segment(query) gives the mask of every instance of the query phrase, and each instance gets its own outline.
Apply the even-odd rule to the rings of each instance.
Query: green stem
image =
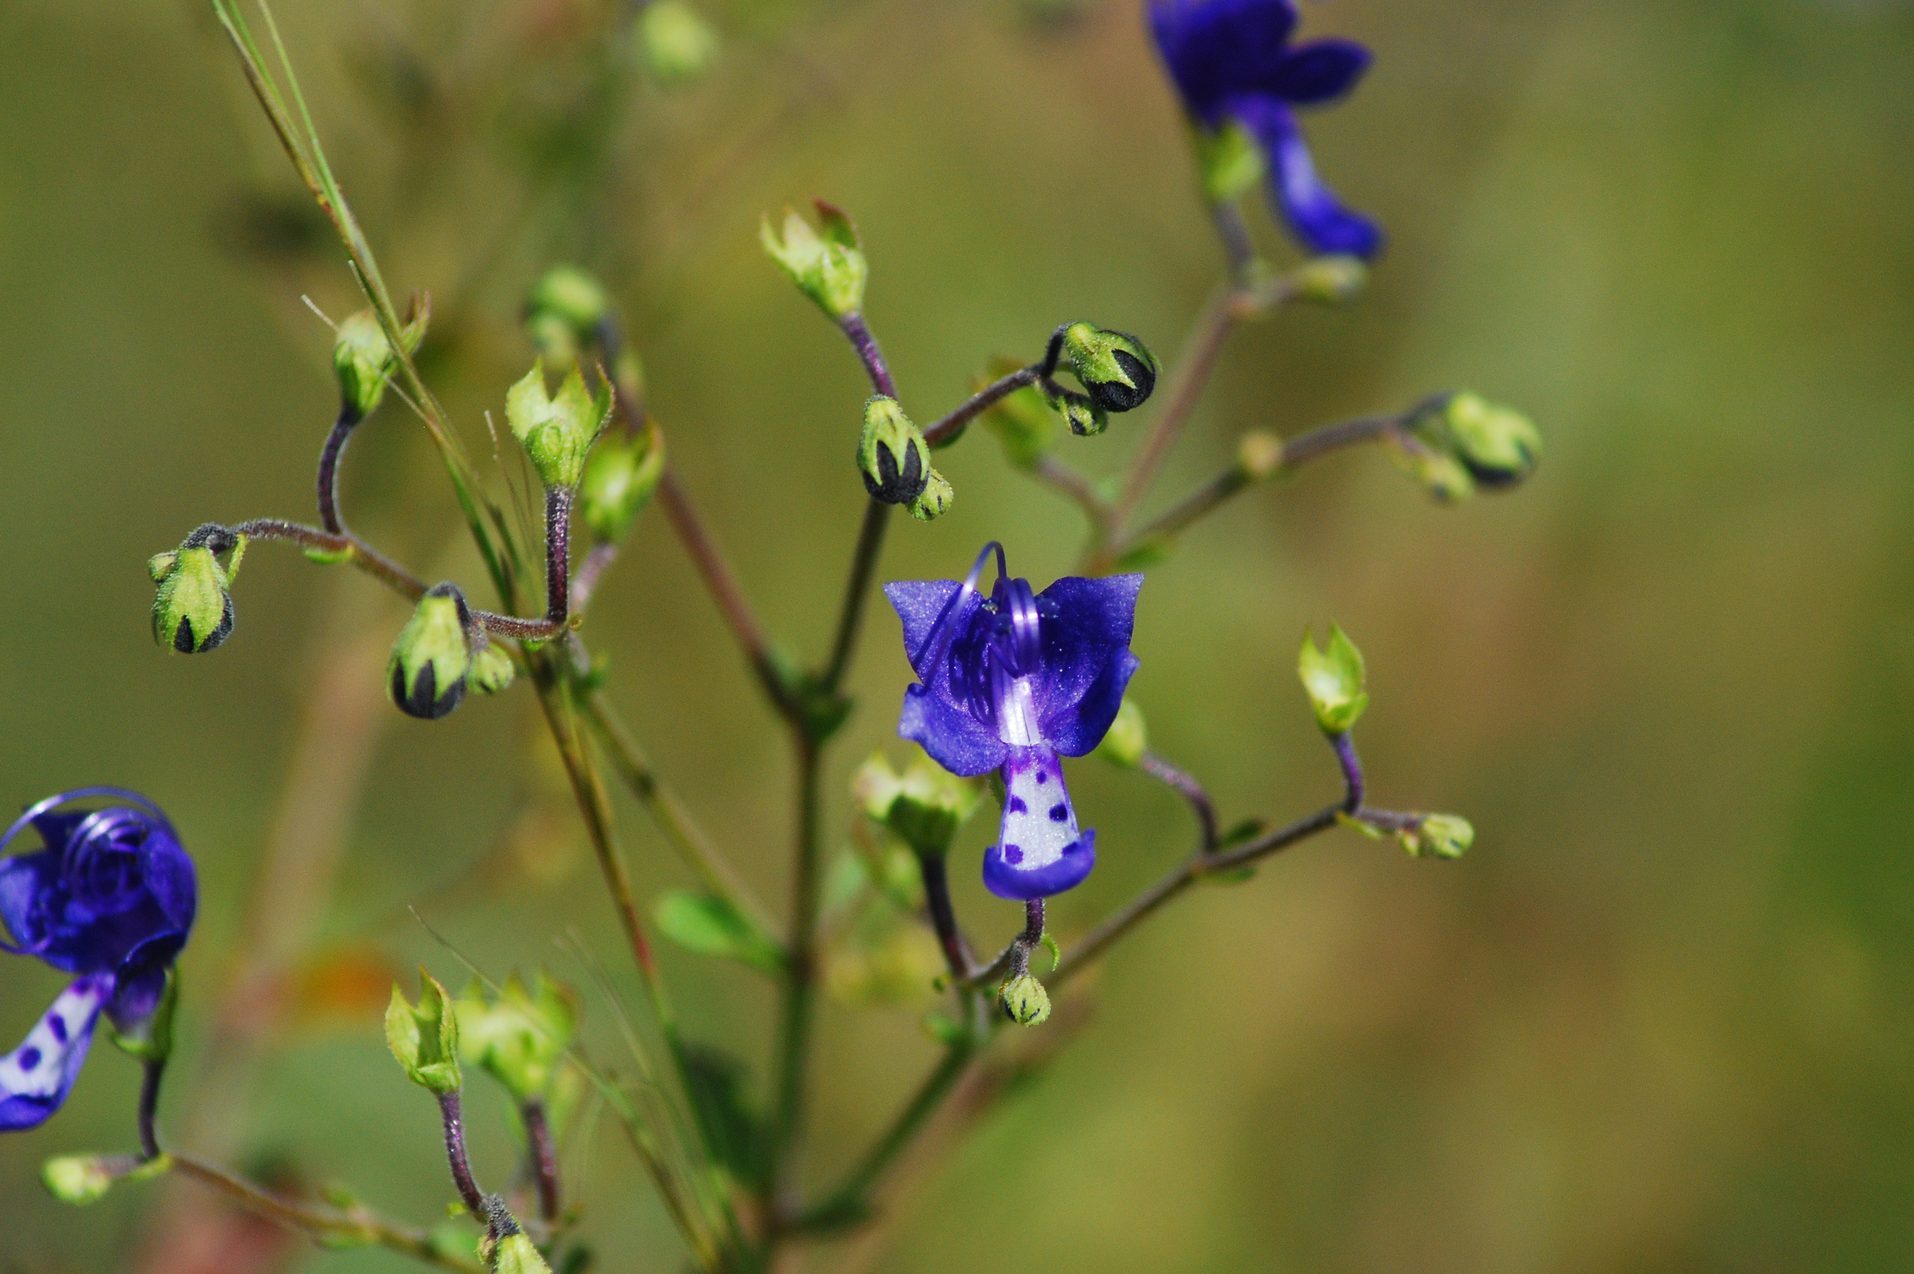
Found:
[[[974,1063],[981,1051],[975,1044],[952,1044],[893,1121],[822,1206],[813,1209],[794,1226],[802,1230],[807,1220],[841,1208],[863,1205],[903,1153],[916,1141]]]
[[[1202,395],[1225,341],[1239,320],[1238,288],[1232,285],[1217,289],[1200,314],[1178,365],[1177,379],[1167,395],[1165,405],[1133,459],[1115,507],[1114,523],[1120,527],[1128,522],[1148,492]]]
[[[819,743],[800,733],[798,744],[797,837],[787,966],[775,1066],[775,1090],[770,1146],[772,1170],[770,1207],[773,1235],[779,1230],[779,1219],[796,1203],[799,1187],[799,1159],[803,1142],[806,1075],[814,1013],[818,954],[820,775]]]

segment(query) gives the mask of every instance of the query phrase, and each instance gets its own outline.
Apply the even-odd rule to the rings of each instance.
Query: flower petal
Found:
[[[1009,750],[996,733],[979,723],[975,718],[919,685],[911,685],[906,691],[898,728],[900,736],[920,744],[934,761],[956,775],[967,778],[980,775],[1000,767]]]
[[[1042,727],[1045,738],[1061,755],[1074,757],[1085,755],[1095,749],[1108,731],[1122,703],[1126,688],[1139,663],[1137,657],[1125,648],[1104,665],[1099,675],[1078,701],[1068,709],[1044,717]]]
[[[1026,901],[1055,895],[1075,887],[1088,877],[1095,864],[1095,830],[1085,830],[1049,865],[1032,870],[1023,870],[1012,866],[1006,861],[1001,844],[986,850],[983,866],[983,879],[987,889],[996,896],[1014,901]]]
[[[966,597],[952,606],[951,600],[964,585],[954,580],[925,581],[900,581],[884,585],[884,592],[900,618],[907,657],[919,678],[927,682],[933,680],[936,671],[930,666],[942,662],[932,658],[932,634],[943,620],[943,633],[959,633],[984,600],[973,588]]]
[[[0,1058],[0,1133],[31,1128],[43,1123],[63,1104],[83,1065],[103,1004],[114,986],[110,977],[81,978],[66,989],[33,1027],[20,1047]]]
[[[1328,102],[1351,92],[1373,59],[1370,51],[1358,42],[1337,38],[1327,38],[1296,46],[1281,58],[1266,82],[1268,89],[1292,105],[1314,105]]]
[[[1095,686],[1110,679],[1119,664],[1128,661],[1121,671],[1116,698],[1136,665],[1128,650],[1134,627],[1134,612],[1143,577],[1136,573],[1097,579],[1066,577],[1055,581],[1038,596],[1038,608],[1042,617],[1043,671],[1037,693],[1038,718],[1046,740],[1068,755],[1079,755],[1095,746],[1095,740],[1076,751],[1073,744],[1085,733],[1078,727],[1079,706]],[[1114,705],[1096,728],[1097,739],[1107,727]],[[1067,749],[1058,741],[1058,731],[1071,736],[1073,746]],[[1094,707],[1092,718],[1103,711],[1101,704]]]
[[[1343,205],[1334,193],[1321,183],[1291,111],[1281,103],[1267,98],[1245,97],[1232,102],[1227,111],[1253,132],[1269,159],[1272,201],[1297,238],[1317,254],[1348,254],[1367,258],[1376,254],[1382,246],[1382,232],[1373,222]]]
[[[34,853],[0,858],[0,918],[13,945],[0,940],[0,949],[17,954],[37,954],[48,942],[38,901],[58,882],[60,857],[56,850],[43,850]]]
[[[1150,17],[1154,38],[1189,112],[1213,125],[1223,103],[1233,96],[1259,89],[1282,59],[1298,18],[1292,0],[1151,0]]]
[[[182,941],[192,925],[196,914],[197,896],[196,873],[191,859],[183,847],[170,823],[163,819],[154,819],[141,848],[145,885],[157,907],[180,932]]]

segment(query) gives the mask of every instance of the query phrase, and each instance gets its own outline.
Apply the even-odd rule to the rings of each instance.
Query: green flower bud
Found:
[[[495,1079],[520,1103],[545,1096],[576,1032],[577,999],[570,989],[541,974],[530,988],[516,975],[505,980],[495,996],[488,996],[474,985],[456,1001],[459,1056],[464,1063],[480,1068]]]
[[[954,501],[954,489],[948,480],[937,469],[931,469],[924,491],[909,506],[911,517],[927,523],[946,513]]]
[[[376,313],[369,309],[350,315],[336,327],[333,354],[334,371],[340,386],[343,412],[359,420],[371,414],[381,402],[387,384],[399,363]],[[414,300],[399,336],[407,354],[416,351],[424,335],[429,315],[429,304],[422,297]]]
[[[458,1023],[455,1010],[442,985],[422,968],[420,972],[421,995],[417,1006],[410,1003],[395,983],[385,1017],[385,1032],[390,1051],[413,1082],[441,1096],[458,1091],[461,1084]]]
[[[1451,504],[1467,500],[1474,494],[1476,483],[1463,463],[1445,447],[1433,446],[1417,433],[1397,433],[1393,450],[1397,466],[1440,503]]]
[[[474,646],[482,639],[460,590],[452,583],[441,583],[430,590],[419,601],[412,616],[394,644],[388,667],[389,694],[396,705],[407,714],[422,719],[437,719],[452,713],[462,702],[472,670]]]
[[[118,1178],[107,1159],[96,1155],[76,1155],[51,1158],[44,1163],[41,1170],[41,1182],[53,1198],[68,1205],[83,1206],[95,1202],[106,1195]]]
[[[1329,641],[1319,649],[1310,634],[1305,634],[1298,660],[1298,673],[1311,702],[1320,728],[1330,736],[1347,733],[1356,723],[1368,705],[1363,657],[1339,626],[1331,624]]]
[[[1361,258],[1344,255],[1314,257],[1289,272],[1287,278],[1290,292],[1296,299],[1326,305],[1341,305],[1353,300],[1363,291],[1368,279],[1368,267]]]
[[[1430,814],[1423,817],[1415,826],[1401,830],[1398,834],[1398,841],[1406,852],[1415,857],[1433,857],[1453,860],[1461,857],[1472,845],[1475,833],[1470,821],[1456,815]]]
[[[1242,197],[1259,186],[1267,169],[1263,150],[1244,127],[1233,121],[1228,121],[1218,128],[1195,127],[1194,131],[1198,164],[1205,198],[1212,204],[1226,203]]]
[[[1239,442],[1237,454],[1237,467],[1244,477],[1253,481],[1265,480],[1281,467],[1284,451],[1281,439],[1264,431],[1251,431],[1243,435]]]
[[[548,393],[542,361],[508,391],[505,409],[508,426],[526,452],[543,485],[548,488],[576,487],[582,476],[587,452],[608,418],[612,407],[609,388],[602,388],[595,397],[586,387],[580,370],[574,365],[564,378],[556,395]]]
[[[1526,415],[1507,407],[1489,403],[1474,393],[1460,393],[1450,396],[1439,411],[1453,454],[1482,489],[1500,489],[1518,484],[1531,474],[1539,461],[1542,441],[1538,429]]]
[[[1080,436],[1092,436],[1102,433],[1108,426],[1107,412],[1087,395],[1058,388],[1054,394],[1047,395],[1047,399],[1053,411],[1068,427],[1073,434]]]
[[[1003,397],[982,416],[983,423],[997,438],[1009,462],[1019,468],[1030,469],[1054,447],[1058,434],[1059,414],[1049,406],[1043,391],[1031,385]],[[997,358],[991,362],[989,378],[979,380],[973,387],[980,390],[1003,376],[1022,369],[1023,364]]]
[[[654,494],[663,475],[666,455],[662,432],[649,420],[633,435],[614,430],[601,438],[588,455],[577,499],[578,516],[597,543],[621,544]]]
[[[767,216],[761,223],[760,239],[764,249],[804,294],[836,321],[861,309],[869,269],[853,225],[842,211],[823,201],[815,202],[820,226],[815,229],[794,211],[787,209],[780,238]]]
[[[598,340],[615,309],[605,287],[592,275],[576,266],[560,265],[548,269],[529,289],[524,310],[527,335],[544,363],[560,366],[581,361],[581,353]]]
[[[516,666],[509,653],[497,644],[488,642],[473,656],[469,676],[469,683],[472,689],[486,695],[502,693],[512,685],[516,676]]]
[[[498,1240],[493,1246],[488,1259],[488,1270],[493,1274],[551,1274],[550,1268],[531,1240],[521,1231],[516,1231]]]
[[[639,12],[635,33],[639,54],[646,69],[660,84],[675,85],[689,82],[703,75],[715,58],[718,46],[716,34],[696,9],[680,0],[653,0]]]
[[[908,504],[924,493],[931,471],[929,449],[923,436],[894,399],[880,395],[868,399],[856,457],[866,489],[873,499],[889,504]]]
[[[1150,397],[1156,382],[1158,367],[1156,360],[1139,340],[1125,333],[1100,329],[1084,321],[1068,325],[1060,331],[1062,356],[1097,406],[1105,411],[1122,413],[1136,408]]]
[[[1096,750],[1096,755],[1123,768],[1134,769],[1139,765],[1147,748],[1147,728],[1143,714],[1133,699],[1126,697],[1122,702],[1110,727]]]
[[[246,541],[221,525],[208,523],[194,530],[178,549],[159,554],[148,560],[148,573],[157,586],[152,613],[152,631],[158,645],[180,653],[200,653],[217,648],[230,636],[235,618],[230,589],[243,557]],[[218,558],[228,555],[223,565]]]
[[[979,782],[958,778],[923,757],[915,757],[900,775],[879,755],[873,755],[853,777],[852,793],[863,813],[921,856],[939,856],[948,852],[958,831],[974,812],[983,796]]]
[[[1044,987],[1035,977],[1027,973],[1007,981],[1000,989],[999,999],[1004,1012],[1012,1021],[1024,1026],[1036,1026],[1048,1019],[1051,1009],[1050,999]]]

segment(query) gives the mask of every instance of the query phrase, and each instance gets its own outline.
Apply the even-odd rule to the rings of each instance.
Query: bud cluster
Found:
[[[1474,393],[1436,395],[1413,410],[1405,421],[1397,450],[1398,460],[1407,472],[1441,502],[1465,500],[1477,490],[1507,490],[1523,482],[1534,470],[1541,456],[1541,435],[1531,419],[1514,409],[1488,402]]]

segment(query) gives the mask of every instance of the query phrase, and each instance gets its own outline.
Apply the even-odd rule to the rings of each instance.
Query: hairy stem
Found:
[[[451,1175],[460,1198],[469,1212],[482,1221],[488,1215],[484,1193],[478,1185],[472,1171],[465,1141],[461,1096],[459,1090],[438,1094],[445,1148]]]
[[[520,1113],[527,1137],[530,1160],[539,1203],[540,1216],[548,1226],[555,1224],[560,1214],[559,1169],[555,1145],[545,1105],[540,1099],[530,1099],[521,1104]]]
[[[1017,390],[1038,383],[1042,374],[1041,365],[1032,365],[1007,374],[979,391],[956,408],[923,430],[926,443],[933,448],[941,447],[956,439],[971,420]]]
[[[959,984],[971,974],[973,959],[968,942],[956,916],[950,892],[945,854],[919,854],[917,858],[924,890],[927,915],[938,940],[954,983]]]
[[[819,884],[820,767],[817,742],[800,734],[799,748],[796,850],[787,967],[775,1066],[774,1112],[771,1133],[773,1223],[796,1202],[798,1187],[798,1158],[802,1148],[806,1076],[816,988]]]
[[[1138,767],[1141,771],[1174,790],[1188,804],[1198,824],[1200,836],[1199,847],[1204,852],[1213,851],[1219,840],[1218,825],[1213,803],[1206,789],[1194,777],[1153,751],[1146,751],[1139,760]]]
[[[323,448],[316,479],[318,507],[322,523],[329,532],[342,535],[347,533],[339,507],[338,494],[338,470],[349,438],[361,419],[356,408],[348,403],[341,406],[339,414]]]

